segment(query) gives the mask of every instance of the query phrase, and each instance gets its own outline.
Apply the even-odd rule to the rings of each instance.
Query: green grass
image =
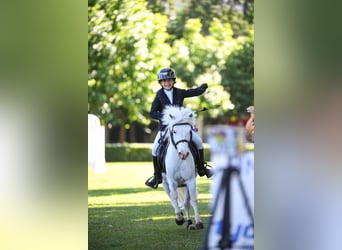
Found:
[[[88,249],[92,250],[117,249],[168,249],[172,250],[185,249],[200,249],[203,238],[210,214],[209,213],[209,203],[211,196],[209,192],[210,180],[205,177],[198,177],[198,197],[200,214],[205,227],[204,230],[186,230],[185,225],[179,226],[174,222],[174,210],[170,203],[166,194],[161,186],[154,190],[145,186],[145,180],[153,174],[152,162],[121,162],[119,163],[107,163],[107,170],[105,174],[94,174],[92,168],[88,168]],[[194,223],[194,215],[191,207],[191,216]]]

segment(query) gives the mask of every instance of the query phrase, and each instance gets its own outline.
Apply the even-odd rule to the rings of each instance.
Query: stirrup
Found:
[[[205,174],[207,177],[208,178],[212,177],[213,176],[212,167],[213,166],[211,166],[206,162],[204,160],[203,167],[204,165]]]
[[[204,161],[203,164],[204,168],[206,168],[210,170],[211,168],[212,170],[212,166],[208,164],[208,163]]]
[[[156,184],[153,185],[149,183],[151,182],[153,178],[157,178],[156,179],[158,178],[156,176],[152,176],[146,180],[145,185],[148,185],[146,186],[150,187],[154,189],[157,189],[158,187],[158,180],[156,180]]]

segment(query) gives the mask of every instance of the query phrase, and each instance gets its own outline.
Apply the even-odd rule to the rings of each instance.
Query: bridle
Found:
[[[184,142],[188,143],[189,146],[192,139],[192,134],[193,126],[191,124],[187,123],[177,123],[175,124],[171,127],[170,135],[171,139],[172,146],[173,145],[176,149],[177,150],[178,150],[177,145],[180,143]],[[176,142],[175,141],[173,136],[174,132],[174,127],[179,126],[184,126],[182,125],[186,125],[190,126],[191,130],[190,128],[190,140],[183,139]]]

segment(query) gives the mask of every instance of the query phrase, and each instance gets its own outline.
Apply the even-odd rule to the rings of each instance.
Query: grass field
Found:
[[[209,187],[211,179],[204,177],[198,177],[198,193],[199,209],[204,225],[204,230],[186,230],[185,225],[179,226],[174,222],[174,210],[170,203],[168,198],[161,185],[158,189],[154,190],[145,186],[145,180],[153,174],[152,162],[121,162],[119,163],[107,163],[107,170],[105,174],[94,174],[92,168],[88,167],[88,249],[92,250],[119,249],[160,249],[164,250],[199,249],[201,245],[209,217],[209,203],[211,196],[209,192]],[[191,207],[191,216],[194,222],[193,211]]]

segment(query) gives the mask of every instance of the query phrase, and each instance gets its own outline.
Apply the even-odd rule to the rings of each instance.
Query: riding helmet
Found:
[[[168,79],[172,79],[176,80],[176,76],[174,70],[172,68],[168,67],[166,68],[164,68],[159,71],[158,76],[158,82],[160,82],[162,80]]]

